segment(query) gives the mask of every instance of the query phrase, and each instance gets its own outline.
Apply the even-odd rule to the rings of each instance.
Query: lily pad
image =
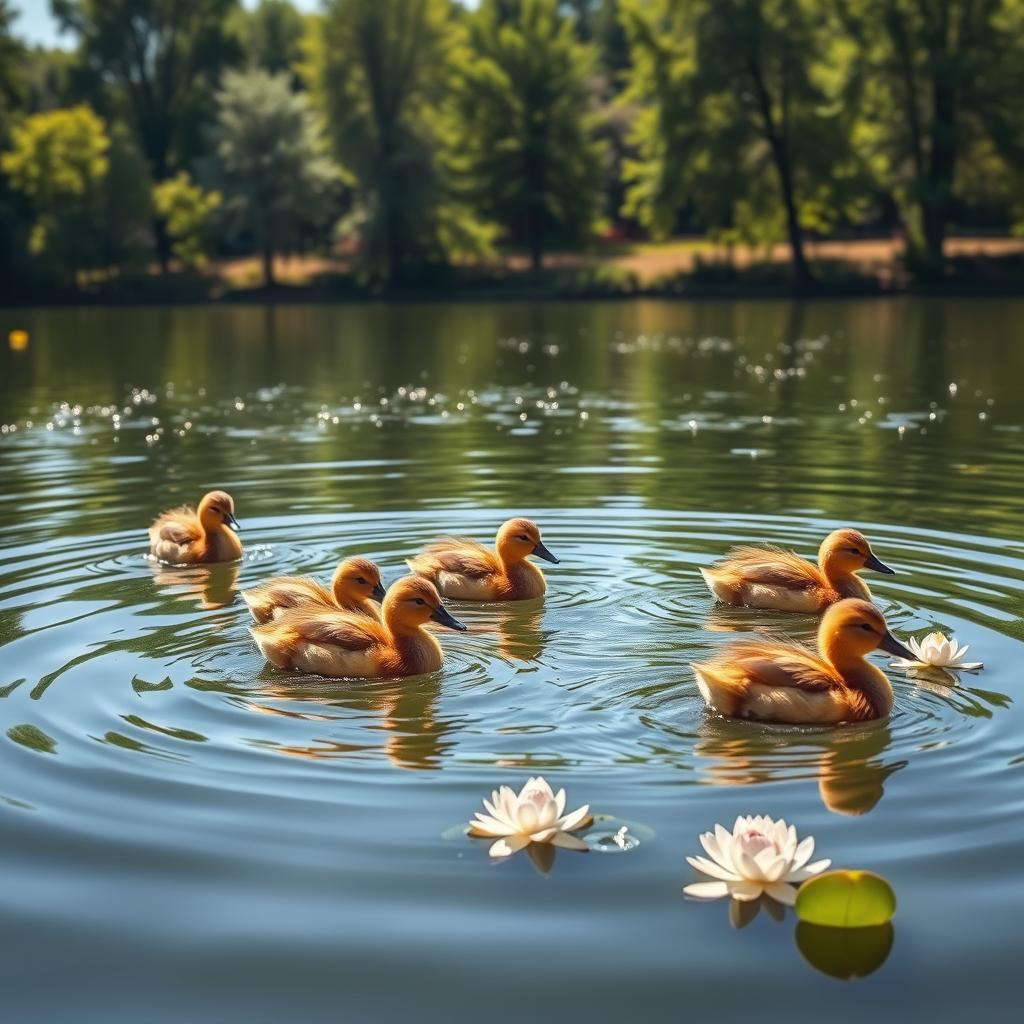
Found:
[[[802,920],[814,924],[842,928],[862,928],[887,923],[895,913],[896,901],[892,888],[883,877],[866,871],[833,871],[818,875],[803,884],[799,891],[795,906],[796,915]]]

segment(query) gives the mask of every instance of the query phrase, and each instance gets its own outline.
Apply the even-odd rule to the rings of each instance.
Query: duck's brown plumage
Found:
[[[227,525],[234,522],[234,503],[230,495],[222,491],[214,491],[203,496],[197,511],[186,505],[166,511],[156,518],[149,531],[151,553],[160,561],[170,564],[182,565],[236,560],[242,556],[242,545],[234,531]]]
[[[347,611],[380,621],[380,609],[375,599],[383,596],[379,567],[367,558],[353,557],[345,560],[337,567],[330,589],[312,577],[275,577],[241,593],[255,621],[263,624],[289,609],[308,606],[322,609]]]

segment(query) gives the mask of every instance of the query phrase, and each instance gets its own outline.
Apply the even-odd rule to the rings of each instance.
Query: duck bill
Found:
[[[385,587],[379,581],[374,587],[371,594],[372,599],[378,602],[382,602],[385,597],[386,593]]]
[[[895,570],[888,566],[875,556],[872,551],[865,561],[865,568],[885,574],[896,574]]]
[[[231,527],[236,532],[240,532],[241,528],[233,513],[227,513],[225,516],[225,523]]]
[[[554,564],[559,564],[559,559],[553,555],[541,541],[538,542],[533,550],[532,554],[544,560]]]
[[[455,618],[442,606],[435,610],[431,617],[432,620],[449,628],[461,631],[467,631],[467,626]]]
[[[878,645],[880,649],[901,658],[914,662],[918,660],[917,656],[907,647],[894,637],[888,630],[885,635]]]

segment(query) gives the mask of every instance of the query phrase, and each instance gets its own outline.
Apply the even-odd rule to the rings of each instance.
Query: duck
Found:
[[[385,595],[378,566],[370,560],[362,557],[354,557],[343,560],[334,573],[330,589],[317,580],[309,577],[274,577],[240,594],[256,623],[266,623],[290,608],[310,605],[327,609],[349,611],[381,622],[379,606]]]
[[[447,611],[435,585],[421,577],[407,575],[388,588],[382,607],[382,621],[378,622],[361,614],[307,605],[287,609],[271,621],[251,628],[250,632],[263,656],[277,668],[295,670],[333,678],[391,678],[433,673],[443,666],[443,654],[439,642],[423,626],[431,620],[452,629],[466,631],[466,626]]]
[[[195,511],[189,505],[162,512],[149,528],[151,554],[160,562],[177,565],[235,561],[242,557],[243,547],[235,532],[241,529],[234,513],[234,501],[226,491],[216,490],[204,495]]]
[[[706,704],[725,716],[773,723],[830,725],[887,718],[893,706],[893,689],[884,673],[864,659],[875,648],[900,656],[908,649],[889,632],[883,615],[870,601],[848,597],[830,606],[821,619],[817,636],[818,654],[802,644],[754,640],[732,645],[710,661],[691,665]]]
[[[722,603],[756,608],[811,613],[819,612],[843,598],[871,599],[870,589],[855,573],[864,568],[887,574],[896,574],[894,570],[876,557],[866,537],[855,529],[845,528],[831,532],[820,544],[817,567],[794,553],[775,546],[742,546],[734,548],[726,558],[700,571],[712,594]]]
[[[502,524],[497,533],[494,551],[468,538],[443,537],[425,547],[421,553],[406,561],[412,572],[430,580],[444,597],[470,601],[511,601],[538,598],[546,593],[546,582],[543,572],[526,558],[533,555],[554,564],[560,562],[542,542],[540,530],[536,523],[524,518],[513,518]]]

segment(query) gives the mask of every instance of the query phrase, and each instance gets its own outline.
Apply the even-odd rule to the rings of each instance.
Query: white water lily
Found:
[[[556,795],[543,777],[529,778],[518,795],[506,785],[491,793],[491,801],[483,800],[487,813],[476,812],[476,821],[470,823],[469,834],[476,837],[496,838],[489,851],[490,857],[501,858],[509,856],[533,843],[544,843],[575,850],[588,850],[586,843],[569,833],[589,826],[593,820],[589,813],[589,805],[585,805],[568,814],[564,814],[566,795],[563,788]]]
[[[983,662],[967,662],[963,660],[969,649],[968,645],[960,646],[953,637],[948,638],[939,630],[927,635],[923,640],[919,641],[915,638],[910,638],[908,643],[917,660],[899,658],[890,663],[892,667],[907,669],[922,667],[929,667],[973,671],[983,668]]]
[[[828,859],[808,863],[814,849],[814,837],[807,837],[798,842],[796,829],[781,819],[777,821],[765,816],[739,816],[731,832],[716,823],[714,833],[707,832],[700,835],[700,842],[709,857],[687,857],[688,864],[716,881],[694,883],[683,887],[687,895],[707,900],[727,896],[740,901],[752,901],[765,894],[785,905],[793,905],[796,898],[796,885],[828,868],[831,863]]]

